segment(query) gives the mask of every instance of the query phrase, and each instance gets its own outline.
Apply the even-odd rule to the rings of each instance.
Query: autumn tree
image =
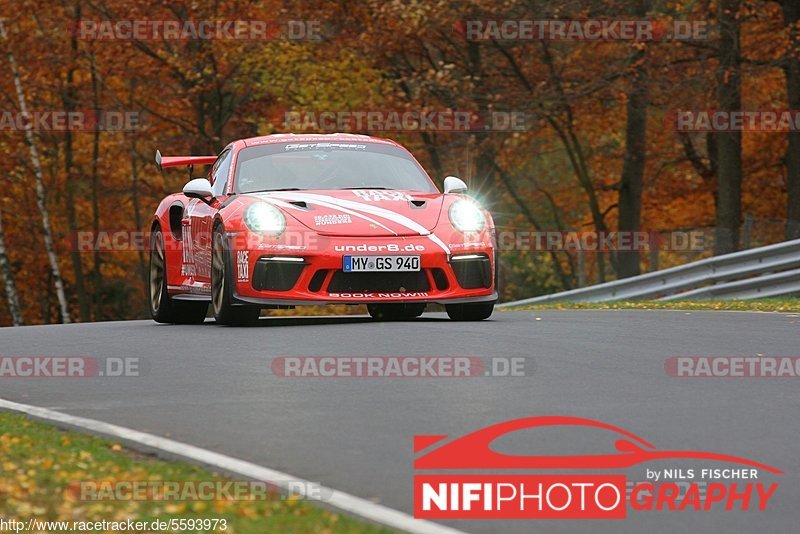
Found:
[[[800,110],[800,2],[792,0],[780,0],[784,22],[788,30],[789,45],[785,54],[783,68],[786,80],[786,89],[788,109],[796,111]],[[788,144],[786,152],[787,201],[786,216],[786,239],[800,239],[800,131],[788,131]]]
[[[718,172],[715,239],[714,248],[715,254],[723,254],[736,251],[739,247],[741,216],[742,172],[742,131],[722,131],[717,133],[716,142]],[[742,109],[741,90],[740,22],[739,18],[740,0],[719,0],[718,7],[719,41],[717,77],[717,109],[721,111],[738,111]]]

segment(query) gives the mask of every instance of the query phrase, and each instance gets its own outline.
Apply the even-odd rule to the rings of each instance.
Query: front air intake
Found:
[[[257,290],[280,291],[287,291],[293,288],[303,270],[307,264],[303,258],[274,256],[272,257],[262,257],[256,262],[252,280],[252,287]]]
[[[492,283],[492,276],[491,263],[489,257],[484,254],[466,254],[462,255],[457,255],[452,257],[450,263],[456,278],[460,286],[465,289],[469,289],[490,288]]]

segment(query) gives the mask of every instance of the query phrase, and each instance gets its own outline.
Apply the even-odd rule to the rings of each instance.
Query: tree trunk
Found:
[[[71,236],[77,236],[78,229],[77,216],[75,205],[75,192],[79,182],[79,178],[76,174],[74,160],[73,137],[72,131],[68,129],[64,132],[64,163],[67,181],[65,189],[66,195],[66,200],[65,204],[68,228]],[[86,291],[81,252],[76,246],[70,252],[75,280],[74,285],[78,300],[79,315],[81,322],[89,322],[91,313]],[[71,57],[66,76],[66,83],[61,96],[65,111],[71,113],[76,111],[76,93],[74,81],[78,51],[78,42],[76,36],[73,32],[70,42]],[[73,23],[78,24],[81,17],[80,5],[77,5],[74,12]]]
[[[619,208],[618,221],[618,231],[623,232],[638,232],[641,227],[642,186],[646,159],[646,128],[648,99],[647,74],[643,65],[639,63],[634,72],[631,89],[628,95],[627,110],[626,141],[618,204]],[[618,251],[618,278],[625,278],[640,274],[640,250]],[[634,55],[633,62],[643,62],[644,51]]]
[[[95,237],[100,235],[100,217],[99,198],[100,182],[99,175],[100,137],[101,131],[98,126],[93,133],[92,150],[91,180],[92,226]],[[92,274],[91,273],[93,293],[92,303],[96,320],[103,320],[102,275],[102,258],[99,247],[95,247]],[[93,110],[96,120],[100,121],[100,99],[95,59],[93,53],[89,56],[90,62],[91,81],[93,101]]]
[[[741,131],[726,131],[717,133],[718,189],[718,195],[714,251],[716,255],[733,252],[739,249],[739,232],[741,221],[742,150]],[[741,109],[741,85],[740,24],[738,18],[740,0],[719,0],[718,15],[720,30],[719,53],[719,65],[717,74],[718,92],[718,110],[723,111],[737,111]]]
[[[23,319],[17,291],[10,264],[8,259],[4,233],[2,222],[2,212],[0,209],[0,273],[3,277],[4,281],[4,289],[13,326],[19,326],[23,324]]]
[[[633,74],[627,102],[626,143],[618,199],[618,231],[623,232],[638,232],[641,227],[641,210],[642,188],[646,157],[646,129],[648,100],[647,73],[643,64],[646,53],[643,47],[632,55]],[[624,278],[640,274],[640,250],[618,251],[618,278]],[[635,7],[635,16],[639,18],[647,15],[647,2],[639,0]]]
[[[131,201],[136,231],[149,231],[150,227],[144,228],[140,198],[138,157],[137,142],[137,131],[131,131],[129,139],[129,151],[131,174]],[[138,251],[139,272],[143,283],[143,287],[147,288],[149,276],[146,265],[144,248],[140,247]],[[134,109],[134,95],[136,84],[136,79],[131,79],[129,83],[129,92],[128,109]],[[149,243],[149,239],[145,241]]]
[[[69,308],[64,289],[63,280],[57,258],[54,249],[48,209],[46,203],[43,173],[32,130],[27,128],[25,134],[34,171],[37,205],[41,215],[43,237],[51,273],[56,291],[62,322],[66,324],[70,322]],[[7,55],[14,82],[17,98],[21,113],[28,114],[27,104],[15,58],[8,43],[8,36],[2,19],[0,19],[0,36],[7,45]]]
[[[784,67],[786,79],[788,109],[795,110],[800,110],[800,4],[795,0],[781,0],[785,25],[790,28],[790,46]],[[788,147],[786,155],[787,177],[787,221],[785,231],[785,236],[787,240],[800,238],[800,131],[788,131]]]

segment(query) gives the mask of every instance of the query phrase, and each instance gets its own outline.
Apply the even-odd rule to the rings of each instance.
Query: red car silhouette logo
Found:
[[[542,416],[517,419],[493,425],[458,438],[421,455],[414,462],[415,469],[421,470],[444,469],[621,469],[651,461],[670,459],[686,459],[709,460],[735,463],[765,470],[775,474],[784,474],[781,470],[765,464],[744,458],[712,452],[701,451],[659,450],[643,439],[623,429],[601,422],[583,418],[562,416]],[[616,453],[591,455],[535,455],[523,456],[500,453],[491,448],[492,442],[504,435],[520,430],[539,427],[553,427],[557,426],[574,426],[609,430],[620,435],[615,443]],[[440,434],[414,437],[414,452],[418,453],[443,441],[448,437]]]

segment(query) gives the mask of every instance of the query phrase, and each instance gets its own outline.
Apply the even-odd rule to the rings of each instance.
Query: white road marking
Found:
[[[156,449],[242,476],[248,479],[269,482],[285,490],[291,489],[294,493],[303,493],[304,488],[311,488],[331,497],[322,502],[337,509],[382,525],[411,533],[428,534],[463,534],[461,531],[425,520],[416,519],[407,514],[334,489],[324,487],[285,473],[227,456],[222,454],[154,435],[99,421],[58,412],[45,408],[0,399],[0,409],[24,413],[39,419],[60,423]]]

